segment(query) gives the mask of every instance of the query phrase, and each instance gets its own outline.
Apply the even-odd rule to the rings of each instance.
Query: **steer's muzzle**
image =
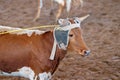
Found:
[[[84,51],[84,55],[87,56],[90,54],[90,50],[86,50],[88,51]]]
[[[89,50],[83,50],[83,51],[79,53],[83,56],[88,56],[89,55],[91,51]]]
[[[84,52],[85,56],[86,56],[90,54],[90,50]]]

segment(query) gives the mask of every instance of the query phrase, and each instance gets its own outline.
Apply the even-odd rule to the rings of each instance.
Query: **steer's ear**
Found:
[[[80,22],[81,22],[90,16],[89,14],[85,16],[79,18]]]

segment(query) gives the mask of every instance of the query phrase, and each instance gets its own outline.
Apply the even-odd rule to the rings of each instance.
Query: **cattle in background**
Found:
[[[4,34],[0,34],[0,72],[1,70],[0,75],[3,76],[18,76],[28,78],[31,80],[37,80],[35,79],[44,80],[50,80],[51,77],[57,68],[60,62],[64,57],[68,50],[75,51],[82,55],[88,55],[90,52],[83,39],[80,24],[88,15],[81,18],[75,18],[63,19],[59,19],[58,22],[60,26],[57,30],[67,31],[69,32],[67,36],[68,37],[68,42],[67,46],[61,45],[62,46],[58,46],[57,40],[56,40],[55,39],[54,35],[55,31],[54,30],[50,31],[31,30],[23,30],[23,32],[21,28],[15,28],[0,26],[0,31],[2,32],[12,30],[20,30],[20,32],[15,32]],[[53,45],[55,41],[56,41],[56,43],[55,55],[54,55],[53,59],[50,59],[51,53],[54,47],[53,46]],[[64,36],[63,34],[62,36]],[[64,45],[64,42],[63,43]]]
[[[66,5],[67,14],[68,13],[69,14],[71,6],[71,2],[73,1],[70,0],[51,0],[51,5],[53,8],[53,1],[57,2],[59,4],[59,8],[56,16],[56,20],[59,18],[62,12]],[[43,0],[38,0],[38,8],[37,13],[33,21],[35,21],[40,17],[41,9],[43,6]],[[83,5],[83,0],[80,0],[81,8]],[[51,11],[52,13],[52,10]]]

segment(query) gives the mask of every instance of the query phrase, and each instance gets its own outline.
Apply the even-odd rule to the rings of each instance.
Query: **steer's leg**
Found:
[[[56,16],[56,20],[59,18],[62,12],[64,7],[65,7],[65,1],[64,4],[60,4],[59,2],[59,8]]]
[[[45,72],[41,73],[37,76],[39,76],[39,80],[50,80],[52,75],[51,74],[50,72],[47,73]]]
[[[53,15],[53,0],[51,0],[51,8],[50,15]]]
[[[41,9],[43,5],[42,0],[38,0],[38,6],[37,13],[34,19],[32,20],[35,21],[40,17],[40,15]]]

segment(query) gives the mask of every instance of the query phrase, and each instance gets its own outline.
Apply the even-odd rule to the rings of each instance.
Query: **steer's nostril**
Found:
[[[84,53],[86,56],[90,54],[90,50],[86,51]]]

